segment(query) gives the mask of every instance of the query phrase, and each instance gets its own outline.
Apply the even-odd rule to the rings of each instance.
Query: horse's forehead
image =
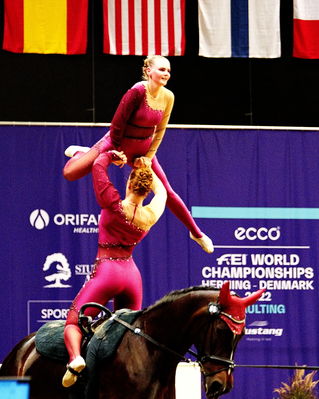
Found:
[[[199,305],[202,306],[207,305],[212,302],[217,302],[219,293],[218,291],[208,290],[202,290],[204,291],[199,291],[193,294],[196,294],[191,297],[196,301],[194,302],[198,301]]]
[[[203,291],[203,298],[207,299],[209,301],[217,301],[219,295],[219,291],[207,290],[208,291]]]

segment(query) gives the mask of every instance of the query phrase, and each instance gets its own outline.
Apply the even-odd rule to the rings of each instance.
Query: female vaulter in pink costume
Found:
[[[85,366],[85,362],[80,353],[82,334],[78,324],[79,309],[87,302],[96,302],[104,305],[112,298],[114,298],[114,309],[127,308],[135,310],[140,309],[142,304],[142,281],[140,273],[132,257],[132,253],[135,247],[146,235],[153,224],[157,221],[164,211],[167,195],[163,185],[150,168],[141,168],[133,170],[128,181],[125,199],[122,201],[118,192],[109,179],[107,169],[111,162],[126,161],[126,157],[123,153],[115,151],[101,153],[94,163],[92,170],[93,182],[96,198],[102,209],[99,221],[99,232],[97,258],[89,281],[85,283],[73,302],[70,308],[66,322],[64,333],[64,339],[70,358],[68,368],[62,380],[63,386],[68,387],[74,384],[77,377],[72,371],[80,372]],[[154,197],[148,205],[142,206],[143,201],[151,189],[154,193]],[[100,310],[89,308],[84,312],[93,318],[97,316]]]
[[[66,150],[66,155],[73,156],[66,164],[64,170],[64,176],[69,180],[75,180],[89,173],[95,158],[104,150],[116,149],[124,152],[130,165],[134,167],[134,159],[139,158],[142,164],[149,166],[151,162],[153,170],[165,186],[167,193],[167,206],[184,224],[190,232],[190,237],[194,240],[208,253],[212,253],[214,249],[211,239],[201,232],[181,198],[176,194],[170,185],[164,172],[155,155],[165,133],[168,121],[173,107],[174,99],[173,93],[164,87],[170,77],[170,63],[165,57],[157,56],[147,57],[144,62],[143,73],[144,81],[135,84],[123,97],[112,120],[109,132],[92,148],[72,146]],[[88,152],[83,153],[83,149]]]

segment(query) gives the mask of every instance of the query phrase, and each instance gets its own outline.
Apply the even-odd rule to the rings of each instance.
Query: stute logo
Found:
[[[72,285],[63,284],[62,281],[68,281],[71,277],[71,271],[70,266],[67,259],[64,254],[60,253],[54,253],[47,256],[45,262],[43,266],[43,271],[46,272],[50,270],[51,274],[48,274],[43,278],[52,284],[45,285],[44,288],[68,288]]]
[[[34,227],[39,230],[41,230],[48,226],[50,219],[49,215],[45,210],[41,209],[36,209],[30,214],[29,218],[30,224]]]

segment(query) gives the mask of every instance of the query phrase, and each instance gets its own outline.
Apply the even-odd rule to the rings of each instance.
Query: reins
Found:
[[[189,348],[186,352],[194,356],[202,371],[202,373],[205,378],[212,375],[225,371],[231,370],[236,366],[232,360],[220,357],[213,355],[205,356],[201,358],[197,353],[190,349]],[[157,347],[164,351],[171,354],[187,363],[191,363],[194,362],[190,359],[170,348],[160,343],[156,340],[144,332],[139,328],[134,327],[128,323],[122,320],[114,313],[109,320],[113,320],[119,323],[124,326],[133,333],[142,337]],[[208,360],[227,365],[227,366],[217,370],[210,373],[205,373],[202,364]]]
[[[306,366],[302,366],[294,365],[296,366],[288,365],[252,365],[238,364],[234,364],[234,367],[251,368],[263,368],[282,369],[295,369],[314,370],[319,370],[319,366],[310,366],[304,365]]]
[[[90,326],[90,321],[91,323],[90,317],[84,315],[84,310],[89,307],[96,307],[105,312],[110,317],[106,320],[114,321],[122,325],[127,329],[133,333],[142,337],[161,349],[174,355],[178,357],[182,360],[186,362],[191,362],[191,359],[189,359],[177,352],[160,343],[147,334],[143,332],[140,328],[134,327],[132,325],[121,319],[120,319],[116,313],[112,313],[109,309],[97,303],[91,302],[82,306],[79,313],[79,325],[82,331],[86,336],[90,336],[94,333]],[[196,356],[198,355],[190,350],[188,352]],[[83,322],[88,325],[84,326],[83,327]]]
[[[84,310],[89,307],[95,307],[103,311],[110,316],[107,320],[114,321],[122,325],[127,329],[136,335],[140,336],[150,342],[154,345],[188,363],[192,363],[194,361],[176,351],[159,342],[144,332],[139,328],[135,327],[123,320],[119,318],[117,314],[112,312],[105,307],[97,303],[91,302],[82,306],[79,313],[79,325],[83,333],[87,336],[94,334],[89,323],[92,321],[90,317],[84,315]],[[207,355],[201,358],[197,353],[190,349],[189,348],[186,352],[195,357],[197,361],[200,365],[208,360],[217,362],[222,364],[226,364],[227,366],[225,369],[234,368],[234,363],[232,360],[220,357],[213,355]],[[83,327],[83,322],[87,324],[87,326]],[[219,369],[218,372],[222,371],[223,369]]]
[[[159,348],[167,352],[188,363],[192,363],[192,360],[172,349],[162,344],[144,332],[139,328],[134,326],[119,318],[117,314],[112,312],[105,307],[97,303],[91,302],[82,306],[79,313],[79,325],[83,333],[88,337],[92,336],[94,332],[92,331],[91,326],[92,319],[89,317],[84,315],[84,310],[89,307],[95,307],[99,309],[110,316],[107,320],[114,321],[122,325],[127,329],[136,335],[143,337],[143,338]],[[277,365],[260,365],[240,364],[236,364],[233,360],[220,357],[213,355],[206,355],[201,358],[198,354],[190,349],[189,348],[186,352],[194,356],[201,368],[203,363],[210,361],[225,365],[225,367],[210,373],[203,373],[204,377],[207,377],[221,372],[222,371],[232,370],[235,368],[258,368],[281,369],[294,369],[315,370],[319,370],[319,366]],[[87,326],[82,326],[84,322]]]
[[[122,325],[135,334],[142,337],[156,346],[165,351],[185,361],[186,362],[190,362],[192,361],[174,350],[160,343],[156,340],[144,332],[139,328],[138,327],[134,327],[128,323],[121,319],[115,314],[113,314],[110,318],[109,320],[113,320]],[[190,354],[193,351],[189,351]],[[194,352],[192,354],[196,355]]]

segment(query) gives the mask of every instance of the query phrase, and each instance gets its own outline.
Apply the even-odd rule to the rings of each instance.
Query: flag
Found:
[[[294,34],[293,47],[293,56],[298,58],[319,59],[319,0],[294,0],[294,11],[293,30]]]
[[[9,51],[17,53],[64,54],[82,54],[86,52],[87,40],[88,0],[4,0],[4,26],[3,49]]]
[[[281,54],[280,29],[280,0],[198,0],[199,40],[199,55],[206,57],[240,57],[263,58],[278,58]]]
[[[104,31],[103,52],[107,54],[122,55],[153,55],[174,56],[183,55],[185,50],[185,0],[103,0],[103,11]]]

